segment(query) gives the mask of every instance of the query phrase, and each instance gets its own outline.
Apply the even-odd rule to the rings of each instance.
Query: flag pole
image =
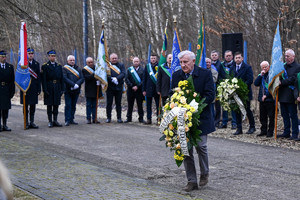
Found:
[[[24,120],[24,130],[26,130],[27,115],[26,112],[26,105],[25,98],[26,94],[27,93],[23,92],[23,106]]]
[[[162,102],[161,93],[159,96],[159,104],[158,117],[159,115],[158,120],[158,124],[160,124],[161,120],[161,115],[160,117],[162,106],[161,107]]]
[[[277,139],[277,122],[278,108],[278,89],[276,92],[276,96],[275,111],[275,128],[274,126],[275,129],[274,134],[275,142]]]
[[[178,40],[178,44],[181,52],[181,50],[182,50],[180,42],[178,35],[177,24],[177,17],[175,14],[173,17],[173,21],[174,25]]]

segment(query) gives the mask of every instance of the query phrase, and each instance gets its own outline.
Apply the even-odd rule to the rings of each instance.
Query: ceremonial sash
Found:
[[[30,74],[33,78],[37,79],[38,76],[29,66],[28,69],[30,73]]]
[[[112,65],[110,62],[109,67],[118,74],[120,74],[121,70],[115,65]]]
[[[64,68],[68,70],[73,74],[79,79],[80,77],[80,75],[78,71],[72,67],[68,66],[70,65],[65,65]]]
[[[85,66],[84,69],[90,73],[92,75],[95,71],[91,68],[89,66]]]
[[[151,79],[155,85],[157,82],[157,78],[155,77],[155,73],[153,71],[151,64],[147,64],[147,70]]]
[[[269,94],[268,89],[268,82],[266,82],[264,76],[262,76],[262,83],[264,91],[265,91],[265,95],[267,96]],[[267,79],[268,81],[268,76]]]
[[[167,75],[171,78],[171,74],[172,70],[170,68],[168,69],[164,67],[164,64],[162,64],[161,67]]]
[[[282,77],[283,79],[287,79],[288,77],[286,69],[284,67],[284,73],[282,73]],[[291,85],[289,85],[289,88],[293,90],[295,89],[295,86]]]
[[[130,68],[129,66],[129,71],[131,75],[135,81],[138,86],[141,82],[141,79],[140,78],[133,66],[131,66]]]
[[[225,66],[224,67],[224,62],[222,63],[221,64],[226,74],[229,75],[229,72],[230,68],[229,68]]]

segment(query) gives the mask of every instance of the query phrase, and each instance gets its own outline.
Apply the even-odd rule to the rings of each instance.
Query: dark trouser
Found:
[[[95,117],[96,113],[96,104],[97,98],[94,98],[86,97],[86,116],[87,120],[91,120],[91,114],[92,116],[92,120],[97,120],[95,119],[96,115]]]
[[[49,122],[52,122],[52,114],[53,116],[54,121],[57,121],[58,111],[59,105],[47,105],[47,113]]]
[[[128,109],[127,112],[127,120],[132,120],[132,115],[134,103],[135,99],[136,99],[138,110],[139,120],[143,120],[144,113],[143,108],[143,101],[144,97],[141,91],[136,91],[138,92],[127,92]]]
[[[228,111],[223,110],[222,119],[222,124],[227,125],[228,121]],[[236,119],[237,121],[236,116],[236,112],[232,111],[231,110],[232,118],[232,125],[236,125],[237,122]]]
[[[153,97],[148,97],[147,95],[146,99],[147,97],[146,103],[147,101],[146,105],[147,103],[147,120],[151,120],[152,118],[152,101]],[[155,114],[158,115],[159,101],[159,96],[157,95],[155,95],[154,98],[156,106],[157,113]]]
[[[74,120],[74,116],[76,111],[76,105],[78,98],[79,94],[71,94],[65,93],[65,122],[70,122]]]
[[[107,90],[106,92],[107,96],[107,100],[106,109],[107,119],[111,119],[112,105],[113,101],[113,97],[115,97],[115,101],[117,114],[117,119],[121,119],[121,106],[122,92],[124,91],[120,90]]]
[[[201,137],[200,135],[201,141],[199,141],[197,146],[195,147],[198,155],[198,159],[200,167],[200,171],[201,175],[205,175],[209,174],[208,152],[207,149],[207,135],[202,135]],[[193,150],[193,146],[189,151],[190,156],[186,156],[184,160],[184,165],[188,182],[197,183],[197,174],[194,159]]]
[[[1,122],[1,117],[3,121],[3,125],[6,125],[6,123],[8,116],[8,110],[0,110],[0,131],[2,129]]]
[[[27,124],[29,120],[28,117],[28,106],[29,108],[29,112],[30,122],[32,123],[34,122],[34,118],[36,107],[36,105],[35,104],[31,104],[31,105],[26,104],[25,109],[25,113]]]
[[[246,108],[247,116],[249,120],[250,128],[255,128],[255,123],[254,119],[253,114],[250,108],[250,101],[247,101],[246,104]],[[242,129],[242,115],[240,111],[236,112],[236,117],[237,127],[238,129]]]
[[[219,124],[219,123],[221,120],[221,108],[220,101],[215,101],[215,119],[214,117],[215,121],[214,119],[215,125]]]
[[[167,95],[166,97],[162,97],[162,103],[161,107],[163,108],[166,103],[167,98],[169,97]]]
[[[274,130],[275,114],[275,103],[273,102],[260,102],[259,106],[260,112],[260,113],[261,133],[266,134],[273,135]],[[269,120],[269,129],[268,126],[268,118]]]
[[[280,105],[281,113],[283,119],[284,125],[284,135],[290,135],[290,131],[291,125],[290,121],[292,121],[292,136],[293,138],[297,138],[298,136],[298,122],[297,109],[297,105],[293,103],[282,103],[281,101]]]

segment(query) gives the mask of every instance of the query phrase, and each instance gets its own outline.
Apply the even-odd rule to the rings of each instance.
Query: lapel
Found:
[[[238,72],[239,73],[235,73],[237,74],[237,77],[241,77],[243,74],[245,70],[245,65],[243,61],[241,64],[241,66]],[[236,71],[236,67],[235,66],[235,71]]]

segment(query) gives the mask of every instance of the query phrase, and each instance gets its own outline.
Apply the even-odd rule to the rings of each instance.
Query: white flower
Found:
[[[199,103],[196,102],[194,98],[190,103],[189,105],[192,107],[194,107],[196,113],[198,111],[198,107]]]
[[[233,78],[232,81],[232,83],[238,83],[238,82],[237,78]]]

